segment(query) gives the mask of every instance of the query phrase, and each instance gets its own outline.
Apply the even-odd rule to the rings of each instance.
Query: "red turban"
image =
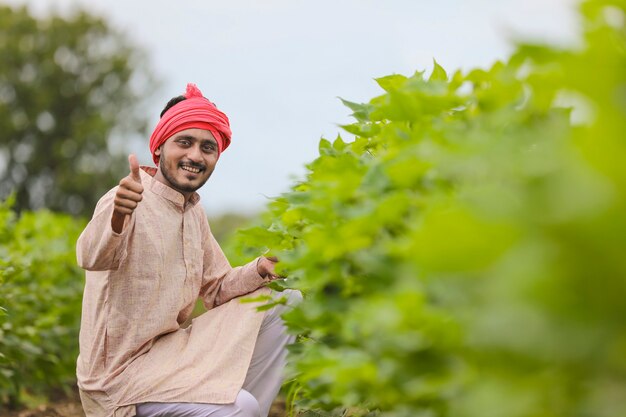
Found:
[[[184,96],[186,99],[174,105],[164,113],[152,134],[150,140],[150,148],[155,164],[159,164],[159,156],[155,155],[155,152],[164,142],[175,134],[186,129],[197,128],[210,131],[216,140],[218,147],[218,154],[220,154],[229,146],[231,139],[231,132],[228,117],[222,112],[218,110],[216,106],[203,96],[201,92],[195,84],[188,83]]]

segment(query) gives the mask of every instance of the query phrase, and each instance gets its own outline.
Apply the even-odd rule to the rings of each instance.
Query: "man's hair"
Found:
[[[187,99],[182,95],[180,95],[169,100],[168,102],[160,114],[161,119],[165,113],[165,112],[178,103]]]

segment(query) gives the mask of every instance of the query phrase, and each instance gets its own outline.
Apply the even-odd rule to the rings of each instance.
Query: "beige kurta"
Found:
[[[255,310],[255,304],[244,304],[233,298],[256,290],[260,294],[270,293],[267,288],[258,288],[268,281],[258,274],[255,261],[242,267],[232,268],[211,233],[204,211],[198,203],[199,196],[195,193],[185,207],[182,194],[153,179],[155,169],[142,167],[141,178],[144,189],[143,198],[119,235],[111,230],[111,221],[115,188],[99,201],[92,219],[77,241],[77,257],[79,265],[87,270],[80,336],[80,355],[77,362],[77,378],[87,417],[126,417],[135,415],[134,404],[142,402],[185,402],[230,403],[234,401],[245,377],[263,315]],[[180,326],[190,315],[199,296],[210,311],[193,320],[191,327],[181,330]]]

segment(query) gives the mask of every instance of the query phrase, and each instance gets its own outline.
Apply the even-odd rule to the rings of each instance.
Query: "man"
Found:
[[[176,416],[192,417],[267,416],[269,408],[280,387],[285,355],[284,346],[292,340],[286,333],[279,315],[285,307],[277,306],[266,313],[258,312],[253,304],[240,303],[237,297],[247,294],[257,296],[271,293],[264,285],[276,277],[274,270],[275,259],[261,257],[242,267],[232,268],[211,233],[196,191],[208,180],[221,154],[229,145],[231,135],[228,118],[193,85],[189,84],[185,95],[171,100],[164,110],[150,140],[150,148],[156,167],[140,167],[134,155],[129,156],[130,174],[98,201],[94,215],[77,242],[78,265],[87,270],[83,306],[77,374],[81,398],[87,417]],[[179,326],[189,318],[199,296],[209,310],[183,329]],[[300,293],[289,292],[290,302],[297,302]]]

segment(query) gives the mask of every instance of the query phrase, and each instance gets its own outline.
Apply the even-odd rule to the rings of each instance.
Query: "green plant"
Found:
[[[34,397],[46,397],[60,391],[69,391],[75,383],[75,364],[78,353],[78,332],[80,320],[81,300],[84,278],[75,261],[75,242],[84,225],[82,220],[78,221],[66,215],[56,214],[47,211],[24,212],[18,217],[10,208],[12,199],[0,205],[0,221],[3,226],[0,232],[0,405],[13,408]]]
[[[290,277],[273,288],[296,287],[305,292],[305,300],[285,317],[290,329],[302,336],[291,352],[291,376],[300,387],[289,390],[300,410],[335,410],[329,415],[365,415],[372,412],[391,417],[440,416],[611,416],[626,415],[626,302],[626,258],[622,255],[626,233],[626,56],[625,2],[616,0],[590,0],[580,6],[585,26],[580,49],[566,50],[544,45],[521,45],[507,62],[497,62],[490,69],[448,73],[436,63],[431,74],[393,75],[376,80],[386,93],[362,105],[344,101],[357,121],[343,128],[357,137],[351,142],[321,140],[319,157],[308,166],[306,178],[270,204],[261,225],[240,231],[237,244],[243,257],[269,250],[281,259],[280,271]]]

